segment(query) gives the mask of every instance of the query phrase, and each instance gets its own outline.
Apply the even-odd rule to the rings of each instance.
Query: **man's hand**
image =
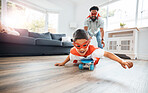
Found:
[[[105,46],[105,44],[103,40],[101,40],[101,45],[102,43],[104,48]]]
[[[122,67],[126,69],[126,65],[129,69],[133,67],[133,63],[131,62],[124,62],[120,63]]]
[[[84,26],[84,30],[87,31],[88,31],[88,26]]]
[[[64,66],[66,64],[60,63],[56,63],[55,66]]]

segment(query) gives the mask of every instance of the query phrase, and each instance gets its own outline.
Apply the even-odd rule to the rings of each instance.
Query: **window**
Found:
[[[45,13],[39,12],[25,7],[15,4],[8,2],[7,3],[7,14],[6,25],[10,27],[17,28],[22,28],[27,29],[32,32],[40,32],[40,33],[45,31]]]
[[[47,31],[46,30],[45,26],[47,22],[44,21],[48,21],[48,31],[52,33],[56,33],[58,30],[58,13],[48,13],[48,17],[47,19],[49,20],[45,20],[46,16],[47,17],[45,12],[43,12],[35,10],[22,6],[9,2],[7,2],[7,14],[6,25],[13,28],[22,28],[27,29],[31,32],[43,33]]]
[[[99,11],[100,16],[103,18],[104,22],[104,28],[105,32],[107,27],[108,26],[107,23],[107,6],[103,6],[105,7],[101,7]]]
[[[138,21],[137,26],[140,27],[144,27],[148,26],[148,7],[147,3],[148,5],[148,0],[139,0],[139,4],[138,13]]]
[[[52,33],[57,33],[58,29],[58,13],[48,13],[48,31]]]
[[[120,23],[127,24],[124,26],[129,28],[131,27],[135,27],[137,23],[137,27],[147,27],[148,25],[148,5],[147,7],[148,0],[119,0],[106,6],[101,7],[100,14],[104,19],[106,23],[105,22],[105,27],[107,30],[116,29],[120,28]],[[137,1],[139,1],[138,4],[138,15],[136,15],[136,7]],[[138,19],[136,19],[136,16],[138,16]],[[108,11],[107,9],[108,7]]]
[[[120,28],[120,23],[123,23],[127,25],[124,27],[133,27],[135,26],[135,22],[136,6],[136,0],[121,0],[119,1],[118,1],[114,3],[108,5],[109,12],[108,13],[108,29],[111,29]]]
[[[1,4],[1,0],[0,1],[0,21],[1,19],[1,9],[2,5]]]
[[[34,32],[42,33],[45,32],[45,13],[40,12],[30,9],[26,8],[26,21],[25,24],[27,29],[28,27],[29,31]]]

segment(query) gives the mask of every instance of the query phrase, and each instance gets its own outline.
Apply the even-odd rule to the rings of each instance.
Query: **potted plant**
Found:
[[[123,27],[127,24],[123,23],[120,23],[120,27],[123,28],[125,28]]]

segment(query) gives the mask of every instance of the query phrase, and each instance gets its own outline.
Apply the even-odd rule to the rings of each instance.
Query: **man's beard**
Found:
[[[98,18],[96,17],[90,17],[93,22],[96,22],[94,21]]]

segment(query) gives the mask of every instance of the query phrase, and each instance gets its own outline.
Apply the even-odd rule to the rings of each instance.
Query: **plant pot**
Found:
[[[120,26],[120,28],[124,28],[124,26]]]

